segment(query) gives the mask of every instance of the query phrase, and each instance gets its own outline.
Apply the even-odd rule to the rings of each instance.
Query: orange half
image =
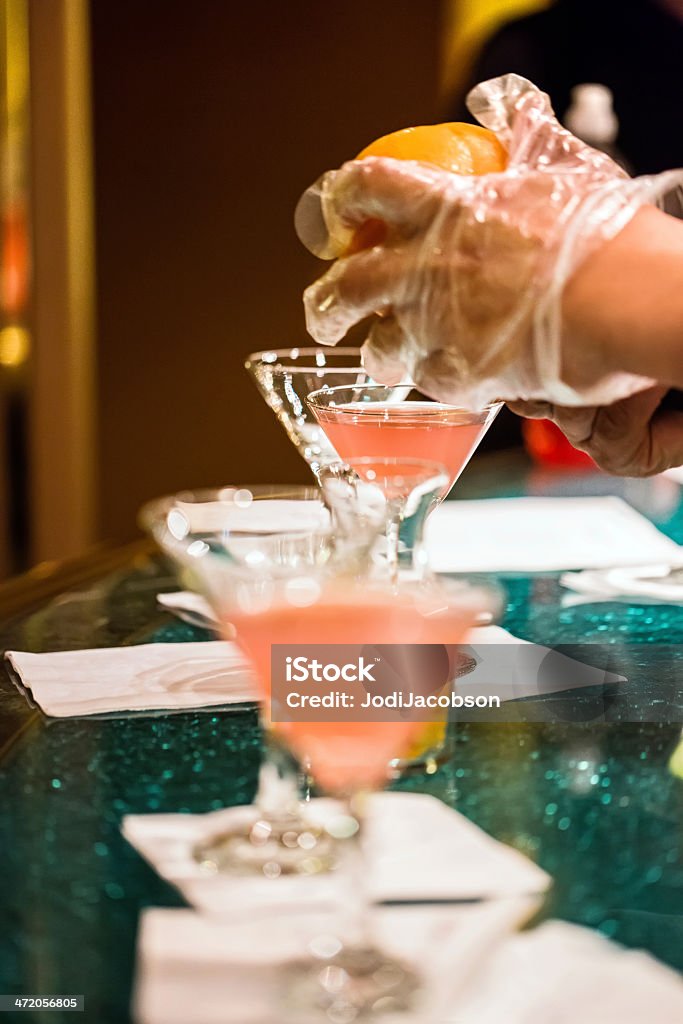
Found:
[[[464,175],[479,175],[504,171],[507,165],[507,153],[493,132],[480,126],[458,122],[453,122],[407,128],[378,138],[360,152],[356,159],[374,156],[417,161],[428,163],[455,174]],[[345,256],[382,243],[387,235],[387,225],[379,219],[370,219],[357,228]]]

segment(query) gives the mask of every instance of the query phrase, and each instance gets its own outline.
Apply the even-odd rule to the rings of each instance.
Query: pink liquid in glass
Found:
[[[353,466],[354,460],[368,455],[389,458],[423,459],[438,463],[448,470],[449,481],[443,495],[448,493],[476,449],[490,422],[490,415],[486,413],[476,414],[431,402],[408,401],[395,404],[380,402],[365,403],[359,402],[316,409],[316,415],[330,442],[344,460]]]
[[[281,604],[255,614],[230,614],[230,619],[237,631],[237,641],[253,664],[257,681],[266,700],[270,697],[271,644],[388,644],[392,643],[459,644],[474,621],[476,610],[449,607],[445,601],[432,601],[430,607],[418,607],[413,599],[401,599],[387,594],[359,596],[358,592],[337,590],[307,608]],[[402,755],[417,735],[424,730],[424,721],[402,721],[276,722],[272,726],[300,759],[309,758],[313,777],[330,793],[346,793],[361,789],[381,787],[386,781],[388,761]]]

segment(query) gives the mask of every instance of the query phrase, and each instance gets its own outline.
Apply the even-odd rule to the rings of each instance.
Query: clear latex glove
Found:
[[[560,126],[547,96],[525,79],[511,74],[480,84],[468,95],[468,107],[481,123],[495,132],[510,154],[506,172],[475,177],[455,175],[426,164],[376,157],[350,162],[324,176],[302,198],[295,218],[300,237],[316,254],[329,258],[345,250],[355,228],[370,218],[381,218],[390,228],[386,242],[372,249],[337,260],[329,272],[307,289],[304,298],[309,333],[321,344],[335,345],[355,323],[374,313],[379,313],[364,347],[364,363],[375,378],[390,385],[408,376],[431,397],[476,408],[497,398],[548,401],[564,406],[605,405],[651,386],[651,380],[627,374],[607,374],[578,389],[562,379],[568,365],[583,354],[563,351],[561,303],[564,286],[580,263],[602,243],[618,234],[642,204],[654,202],[683,183],[683,170],[631,179],[608,156],[587,146]]]

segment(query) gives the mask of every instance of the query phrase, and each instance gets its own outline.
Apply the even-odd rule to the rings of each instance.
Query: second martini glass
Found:
[[[313,391],[345,385],[365,385],[373,382],[362,365],[360,348],[339,346],[332,348],[309,346],[254,352],[247,357],[245,365],[265,401],[275,414],[289,437],[316,477],[322,467],[336,461],[339,457],[327,435],[306,403],[307,396]],[[387,388],[387,401],[400,399],[406,396],[407,386]]]

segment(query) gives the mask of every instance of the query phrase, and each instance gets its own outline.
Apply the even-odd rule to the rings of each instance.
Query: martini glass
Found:
[[[248,356],[245,365],[266,402],[273,411],[290,439],[316,476],[321,467],[338,460],[339,456],[306,403],[306,398],[311,391],[348,384],[361,385],[372,383],[372,379],[362,365],[360,349],[351,347],[311,347],[313,346],[255,352]],[[402,385],[387,389],[387,401],[400,400],[408,393],[408,387]]]
[[[308,395],[307,402],[317,421],[343,460],[353,467],[360,458],[371,454],[391,458],[426,459],[438,462],[446,468],[448,476],[441,498],[446,497],[469,461],[503,404],[493,403],[475,412],[457,406],[426,400],[410,400],[396,401],[395,389],[379,384],[358,382],[313,391]]]
[[[318,487],[243,486],[185,492],[152,501],[141,510],[140,523],[179,567],[188,586],[206,597],[213,608],[224,608],[223,593],[226,570],[230,566],[229,584],[237,586],[240,573],[251,580],[259,564],[280,566],[282,572],[295,572],[298,566],[324,565],[334,550],[351,566],[364,559],[384,524],[384,510],[376,500],[369,502],[362,489],[348,495],[345,505],[345,530],[337,529]],[[331,838],[311,824],[301,812],[296,775],[283,758],[281,749],[269,745],[266,731],[266,745],[269,755],[261,770],[252,819],[228,831],[221,831],[195,852],[206,870],[250,875],[311,874],[331,869],[335,860]],[[234,627],[222,616],[222,632],[227,640],[234,640]]]
[[[339,851],[340,881],[346,890],[340,912],[326,934],[313,937],[306,952],[288,970],[282,1019],[301,1023],[314,1020],[359,1021],[409,1012],[415,1004],[420,980],[409,966],[387,955],[375,942],[364,888],[365,868],[361,841],[368,793],[386,784],[391,759],[402,755],[424,724],[406,717],[368,718],[362,712],[347,719],[287,718],[275,711],[271,690],[272,645],[414,645],[419,651],[462,642],[482,603],[471,591],[447,589],[443,584],[395,586],[386,575],[376,575],[368,551],[378,526],[374,500],[365,500],[377,491],[374,483],[363,481],[345,499],[359,504],[352,537],[340,526],[334,510],[343,500],[338,488],[330,517],[314,507],[306,529],[275,529],[275,518],[258,514],[259,495],[247,488],[219,491],[204,509],[188,508],[188,495],[155,503],[145,511],[144,520],[161,544],[202,590],[227,635],[233,635],[251,662],[271,731],[291,754],[305,764],[319,786],[339,801],[339,811],[321,828],[316,843],[333,842]],[[429,684],[423,663],[416,665],[409,685],[419,691]]]

